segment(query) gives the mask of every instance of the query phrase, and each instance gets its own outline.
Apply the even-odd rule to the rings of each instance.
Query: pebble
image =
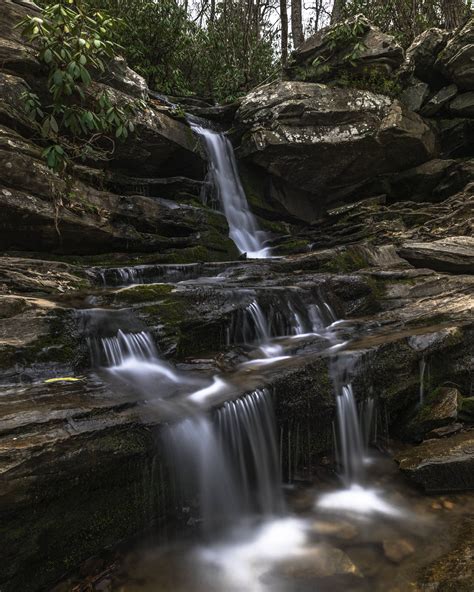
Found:
[[[398,563],[402,561],[407,557],[411,555],[415,552],[415,549],[411,542],[405,539],[399,539],[395,540],[383,540],[383,546],[384,552],[386,557],[393,562]]]

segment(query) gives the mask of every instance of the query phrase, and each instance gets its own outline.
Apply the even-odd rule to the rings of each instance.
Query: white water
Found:
[[[419,364],[420,368],[420,378],[419,399],[419,406],[422,406],[424,403],[424,384],[426,368],[426,361],[425,356],[422,356],[422,357]]]
[[[167,454],[176,477],[184,503],[191,501],[197,488],[201,517],[205,531],[209,532],[234,526],[244,518],[255,514],[270,517],[282,512],[284,506],[281,490],[273,408],[270,392],[263,390],[258,390],[234,401],[226,402],[215,414],[201,413],[168,426],[164,436]]]
[[[215,132],[196,125],[192,125],[193,131],[202,138],[208,155],[210,173],[218,194],[218,197],[229,225],[229,235],[241,253],[246,253],[248,258],[265,258],[270,256],[270,250],[264,247],[265,233],[260,230],[253,214],[251,213],[239,175],[232,145],[224,134]]]

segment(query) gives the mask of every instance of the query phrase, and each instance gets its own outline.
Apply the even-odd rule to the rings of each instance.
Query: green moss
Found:
[[[474,423],[474,397],[467,398],[463,397],[460,402],[459,413],[459,419],[467,423]]]
[[[362,68],[355,71],[346,68],[338,72],[331,84],[338,86],[355,88],[389,96],[395,98],[400,95],[402,88],[400,83],[396,77],[387,73],[385,69],[373,65]]]
[[[340,273],[338,272],[349,273],[361,269],[367,266],[367,263],[363,256],[354,249],[347,249],[337,254],[330,260],[326,262],[322,265],[322,270],[334,273]]]
[[[294,240],[285,242],[277,246],[274,250],[275,254],[280,255],[287,255],[305,252],[308,252],[309,240],[299,239],[301,240]]]
[[[136,304],[144,302],[150,302],[161,298],[171,293],[174,287],[168,284],[152,284],[148,285],[138,285],[122,289],[114,294],[114,304]]]

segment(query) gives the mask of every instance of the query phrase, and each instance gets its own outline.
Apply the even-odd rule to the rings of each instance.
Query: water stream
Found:
[[[241,253],[246,253],[248,258],[267,258],[271,251],[264,245],[266,238],[265,233],[259,229],[255,217],[250,210],[244,190],[242,186],[232,145],[225,135],[193,124],[192,128],[195,134],[201,138],[205,147],[209,161],[209,174],[217,193],[218,198],[229,225],[229,235]]]
[[[353,383],[358,371],[358,358],[348,351],[348,327],[338,318],[326,297],[292,287],[264,289],[245,288],[252,299],[230,313],[226,330],[227,349],[239,347],[239,357],[232,370],[208,372],[178,368],[162,358],[150,331],[120,327],[117,331],[89,338],[93,359],[100,376],[116,388],[130,390],[142,399],[144,407],[156,409],[163,427],[160,440],[175,487],[176,505],[189,519],[186,524],[194,530],[192,540],[179,536],[168,543],[142,549],[124,562],[126,572],[109,589],[132,592],[287,592],[312,590],[338,592],[380,592],[393,573],[383,568],[374,580],[366,577],[357,565],[358,550],[351,550],[351,540],[368,538],[360,520],[365,520],[377,541],[404,536],[414,541],[429,532],[429,520],[414,529],[408,503],[400,503],[399,485],[392,491],[370,471],[380,460],[371,449],[375,399],[354,391]],[[282,446],[277,437],[273,393],[269,386],[273,372],[304,358],[306,350],[328,359],[334,390],[336,464],[340,480],[320,488],[305,484],[306,503],[304,513],[295,509],[290,500],[300,494],[294,482],[285,490],[282,485]],[[241,253],[253,258],[270,256],[262,233],[249,209],[240,180],[231,144],[224,135],[193,125],[193,131],[203,139],[209,158],[210,172],[230,228],[230,236]],[[141,266],[95,271],[98,283],[115,286],[162,281],[173,283],[200,277],[203,273],[222,272],[222,268],[198,264],[189,266]],[[288,435],[289,476],[293,480],[290,439]]]

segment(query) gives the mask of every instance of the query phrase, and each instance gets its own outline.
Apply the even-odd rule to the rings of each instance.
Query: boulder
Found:
[[[463,273],[468,274],[474,272],[474,238],[467,236],[454,236],[435,241],[423,243],[419,242],[410,242],[404,243],[398,251],[399,255],[410,262],[413,266],[454,273]]]
[[[434,94],[425,105],[421,111],[421,114],[426,117],[432,117],[435,115],[456,96],[458,89],[456,85],[452,84],[444,87]]]
[[[451,34],[438,28],[432,28],[425,31],[414,40],[406,52],[406,60],[402,67],[402,76],[414,76],[420,80],[427,83],[431,86],[437,87],[442,86],[444,80],[440,72],[435,66],[436,58],[446,45]]]
[[[461,399],[460,404],[459,416],[462,421],[470,424],[474,424],[474,397],[466,397]]]
[[[458,406],[462,396],[456,388],[442,387],[429,394],[424,403],[419,409],[407,427],[407,432],[411,437],[422,439],[423,436],[432,430],[454,423],[458,416]]]
[[[289,79],[317,82],[334,78],[340,70],[350,71],[351,75],[366,74],[374,70],[379,70],[386,74],[391,72],[400,66],[404,58],[403,50],[393,37],[384,33],[374,26],[362,15],[357,16],[336,25],[324,28],[310,37],[293,52],[286,74]],[[353,59],[348,60],[347,55],[354,55]]]
[[[459,433],[447,438],[428,440],[417,446],[398,454],[396,459],[402,472],[412,481],[423,488],[427,493],[470,490],[474,488],[474,431]]]
[[[437,136],[439,140],[442,156],[470,156],[472,153],[472,146],[474,142],[474,119],[470,118],[445,118],[434,119],[437,132]]]
[[[125,93],[133,97],[144,100],[148,98],[148,86],[144,78],[130,68],[128,66],[124,58],[120,56],[116,56],[108,65],[108,68],[105,77],[105,82],[112,87]]]
[[[430,92],[429,85],[426,83],[416,79],[414,79],[403,91],[399,99],[411,110],[417,112],[419,111],[429,96]]]
[[[474,117],[474,91],[461,94],[454,98],[449,105],[449,111],[455,115],[459,117]]]
[[[244,98],[237,114],[238,123],[246,129],[239,151],[241,157],[266,171],[283,182],[307,193],[304,198],[315,213],[331,202],[342,201],[362,184],[377,175],[406,169],[430,159],[436,153],[436,138],[430,127],[417,115],[397,101],[366,91],[352,89],[332,88],[318,84],[286,81],[268,84],[251,93]],[[291,199],[284,203],[291,213],[298,217],[299,212],[292,209]],[[283,201],[281,194],[275,194],[276,199]]]
[[[436,62],[436,67],[449,79],[458,85],[461,89],[470,90],[474,90],[474,18],[471,18],[448,42],[444,50],[440,53]]]

